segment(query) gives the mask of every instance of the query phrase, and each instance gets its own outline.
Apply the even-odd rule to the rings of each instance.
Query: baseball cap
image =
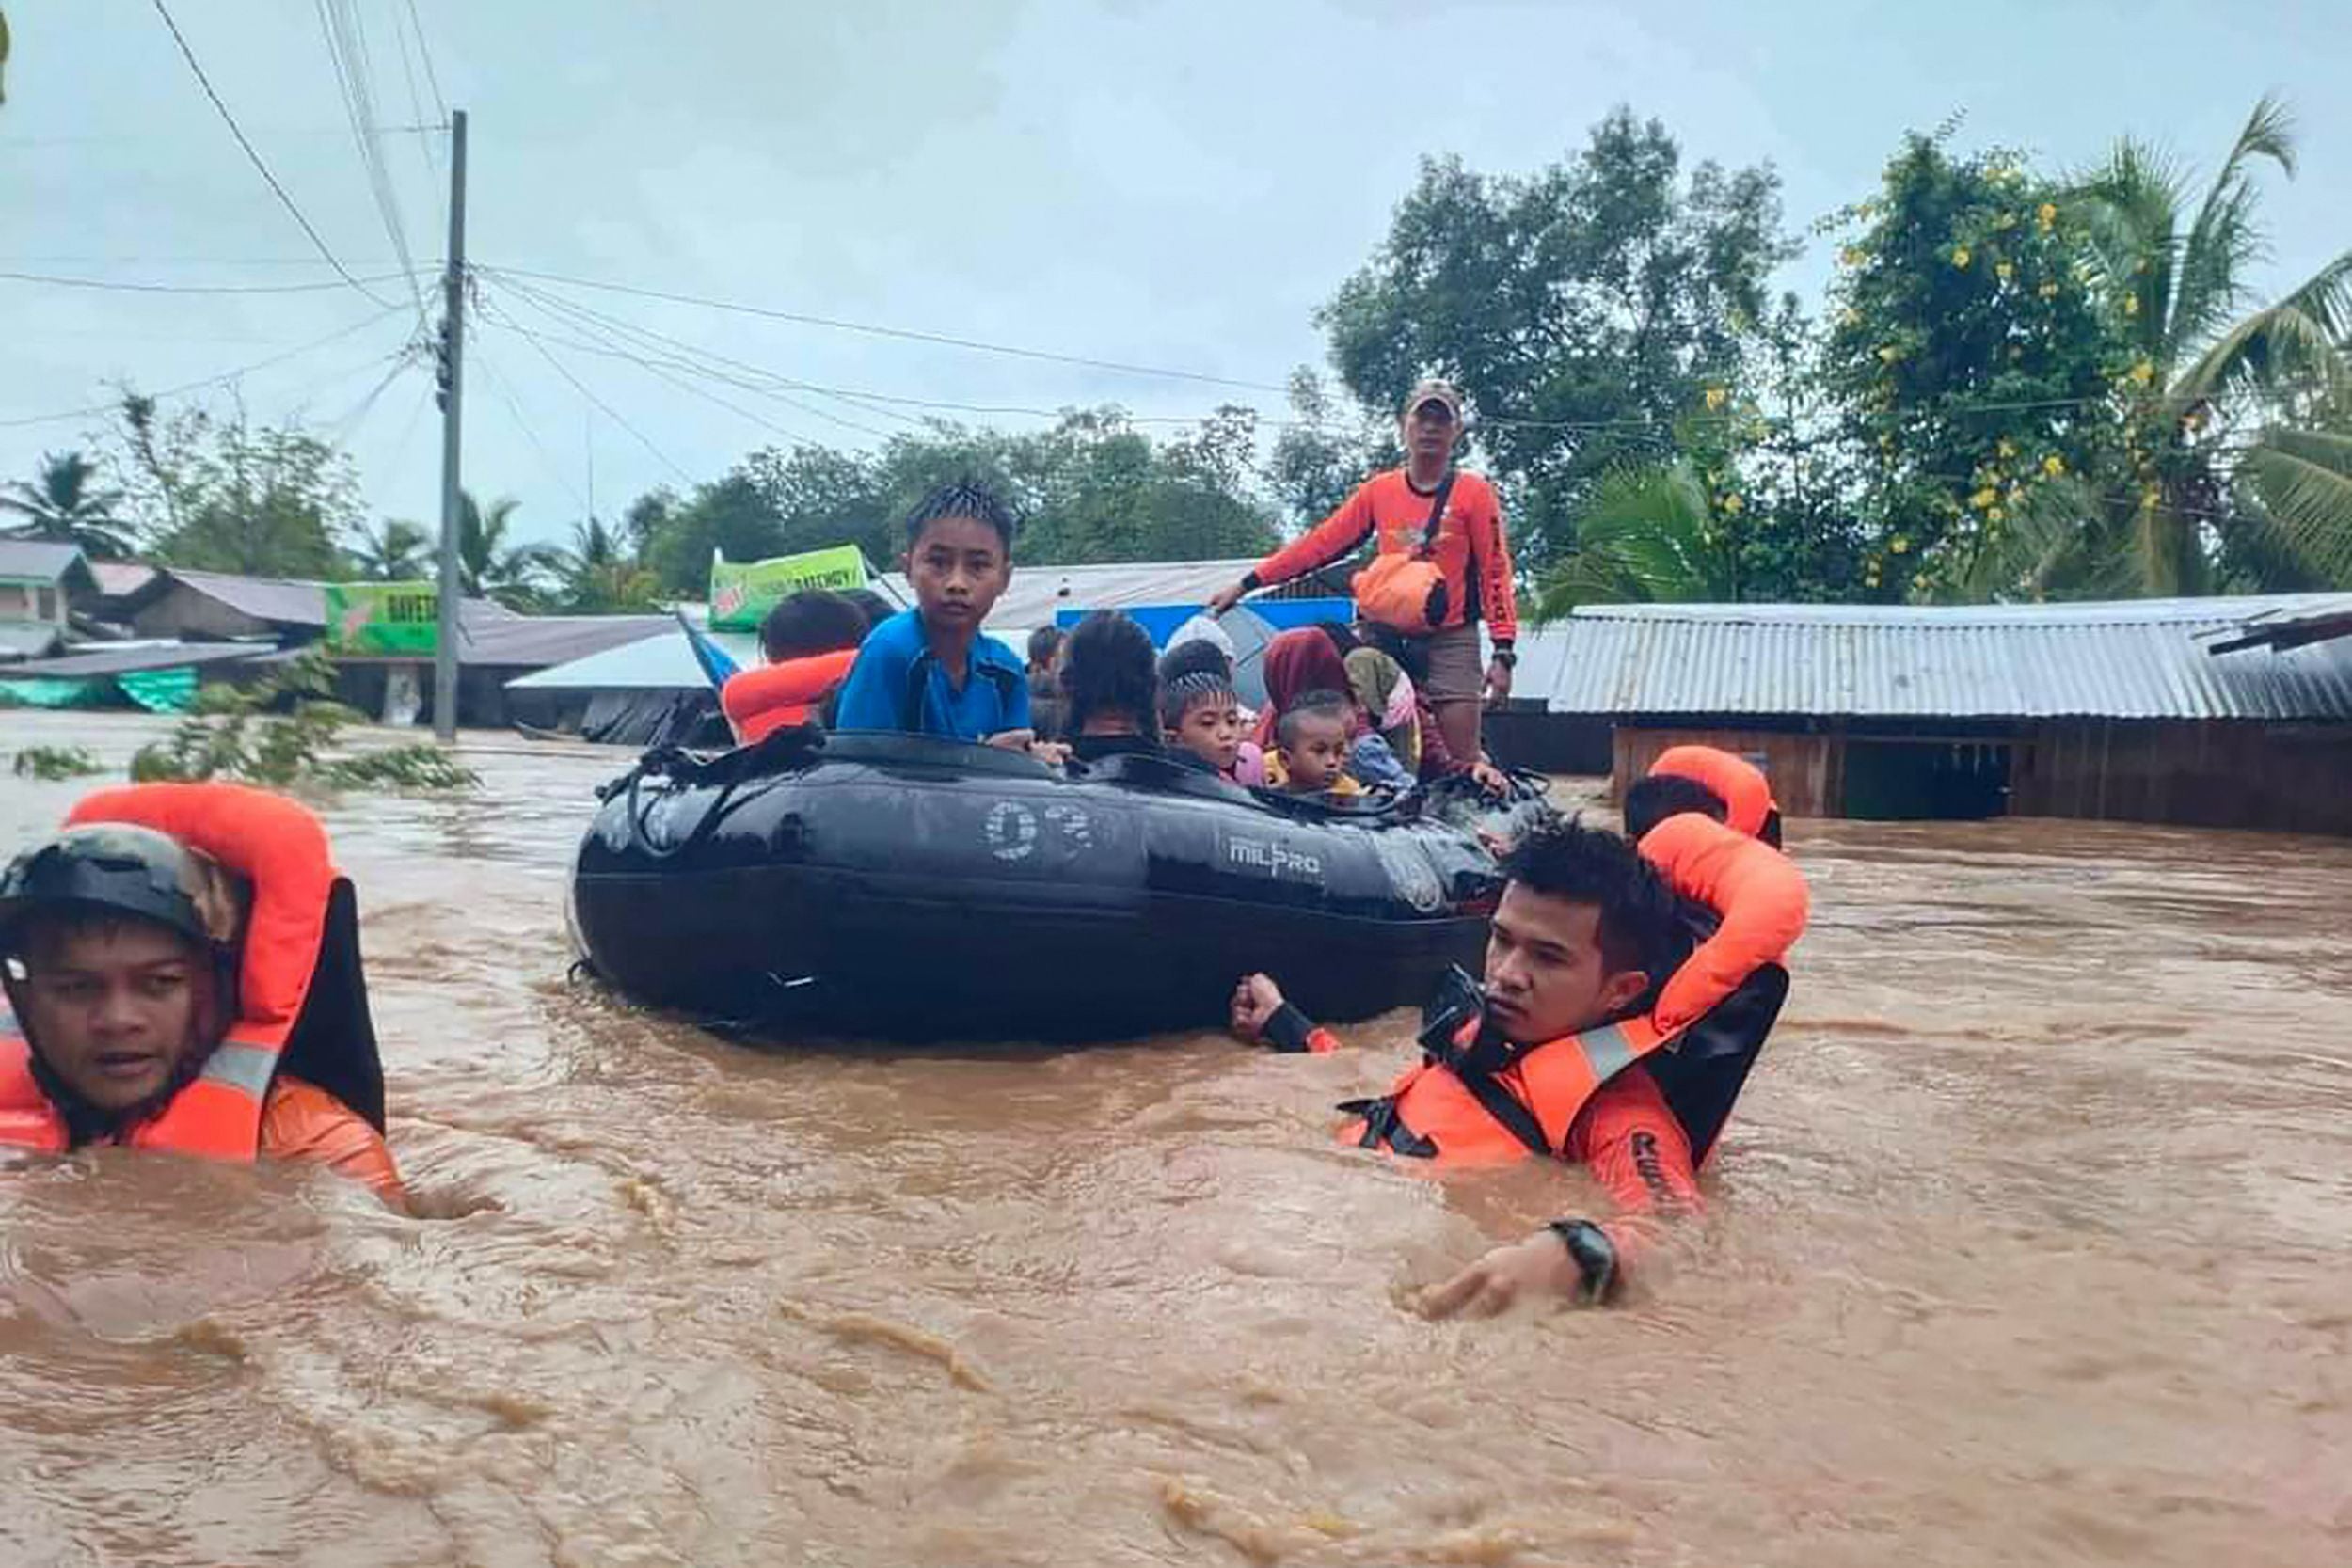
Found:
[[[1449,382],[1436,378],[1424,378],[1414,386],[1404,404],[1402,411],[1407,418],[1427,402],[1436,401],[1445,405],[1456,424],[1463,422],[1464,404],[1461,392]]]

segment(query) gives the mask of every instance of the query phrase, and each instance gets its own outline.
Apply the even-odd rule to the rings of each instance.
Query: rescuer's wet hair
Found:
[[[1696,812],[1721,823],[1728,820],[1728,805],[1714,790],[1692,779],[1668,774],[1657,774],[1641,779],[1628,789],[1623,809],[1627,835],[1637,843],[1658,825],[1675,816]]]
[[[1571,903],[1587,903],[1598,906],[1597,940],[1610,973],[1639,969],[1659,979],[1675,959],[1677,909],[1675,895],[1628,839],[1603,829],[1587,828],[1577,818],[1549,816],[1540,818],[1520,836],[1501,862],[1505,878],[1532,892]]]
[[[772,663],[861,646],[869,627],[865,612],[858,605],[840,593],[819,588],[797,591],[776,603],[761,625],[761,641],[766,657]]]

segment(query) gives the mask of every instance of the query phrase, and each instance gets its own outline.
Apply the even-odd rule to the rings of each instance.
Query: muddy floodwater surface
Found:
[[[1967,825],[1791,824],[1817,901],[1787,1013],[1708,1177],[1713,1208],[1622,1310],[1539,1308],[1490,1323],[1430,1324],[1407,1310],[1408,1294],[1502,1241],[1600,1201],[1580,1173],[1534,1167],[1439,1182],[1329,1142],[1333,1101],[1379,1088],[1408,1054],[1406,1014],[1353,1027],[1339,1057],[1273,1057],[1210,1033],[1062,1053],[739,1049],[569,979],[561,910],[567,857],[618,754],[485,739],[483,791],[457,800],[351,796],[326,812],[341,861],[358,887],[397,1155],[423,1212],[395,1219],[332,1178],[112,1153],[0,1169],[0,1564],[640,1565],[827,1564],[2312,1564],[2352,1563],[2352,846],[2329,841],[2041,821]],[[0,745],[81,738],[117,765],[147,731],[126,721],[0,714]],[[0,781],[0,850],[51,827],[86,785]]]

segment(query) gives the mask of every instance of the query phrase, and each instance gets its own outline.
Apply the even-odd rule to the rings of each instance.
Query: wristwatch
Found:
[[[1599,1226],[1587,1220],[1553,1220],[1548,1227],[1561,1240],[1581,1273],[1577,1300],[1587,1305],[1605,1303],[1614,1295],[1620,1275],[1616,1248]]]
[[[1497,644],[1492,655],[1493,660],[1502,664],[1507,669],[1515,669],[1518,659],[1514,648],[1508,644]]]

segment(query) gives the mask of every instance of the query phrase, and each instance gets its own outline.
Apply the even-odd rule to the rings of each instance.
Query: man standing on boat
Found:
[[[1486,478],[1455,468],[1453,458],[1465,431],[1462,396],[1442,380],[1423,380],[1413,388],[1403,406],[1399,435],[1408,461],[1364,483],[1327,518],[1209,600],[1208,610],[1221,616],[1252,590],[1279,585],[1343,560],[1371,536],[1378,553],[1353,582],[1359,619],[1389,626],[1417,642],[1427,670],[1423,686],[1454,757],[1479,758],[1482,702],[1498,704],[1509,698],[1516,657],[1517,610],[1512,561],[1496,493]],[[1486,621],[1493,648],[1481,674],[1479,622]]]

